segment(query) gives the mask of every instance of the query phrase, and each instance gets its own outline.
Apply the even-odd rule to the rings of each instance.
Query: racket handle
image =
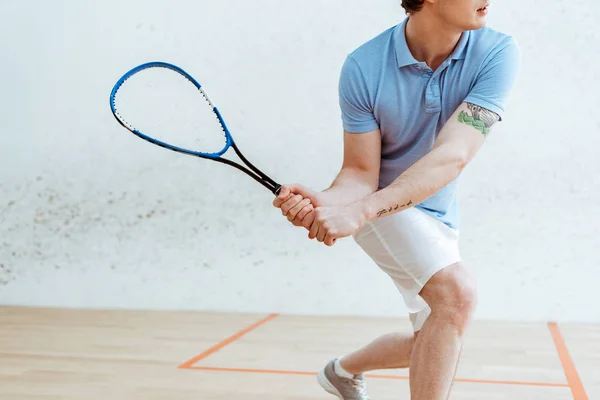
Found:
[[[273,194],[276,196],[278,196],[281,190],[282,185],[278,185],[280,184],[276,185],[273,191]]]

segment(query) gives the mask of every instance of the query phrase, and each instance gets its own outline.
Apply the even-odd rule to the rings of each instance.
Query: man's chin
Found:
[[[487,22],[485,19],[482,19],[472,24],[466,29],[464,30],[477,30],[482,28],[486,26]]]

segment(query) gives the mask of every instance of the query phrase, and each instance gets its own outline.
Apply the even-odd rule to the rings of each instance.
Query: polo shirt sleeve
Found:
[[[339,102],[341,110],[343,126],[346,131],[350,133],[363,133],[372,131],[378,129],[379,126],[374,115],[373,108],[369,99],[367,83],[357,62],[352,56],[348,56],[342,68],[339,83]]]
[[[520,50],[518,45],[514,38],[508,37],[509,38],[501,43],[491,54],[478,75],[474,85],[465,100],[465,101],[485,108],[498,114],[501,120],[503,118],[507,102],[513,85],[516,79],[520,63]]]

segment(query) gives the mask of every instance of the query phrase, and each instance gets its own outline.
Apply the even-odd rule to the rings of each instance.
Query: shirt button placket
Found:
[[[425,88],[426,109],[429,110],[434,104],[432,101],[433,97],[432,96],[433,94],[431,90],[431,82],[432,72],[424,68],[420,68],[422,72],[421,77],[422,75],[422,78],[427,80],[427,84]]]

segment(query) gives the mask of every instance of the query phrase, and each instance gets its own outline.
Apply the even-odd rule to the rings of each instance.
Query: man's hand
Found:
[[[314,212],[309,214],[308,219],[312,219],[312,223],[309,234],[310,239],[316,239],[320,242],[322,242],[328,246],[332,246],[337,239],[353,235],[356,232],[365,224],[366,220],[365,214],[360,207],[360,203],[356,203],[348,206],[320,207],[315,208]]]
[[[304,226],[307,230],[312,225],[313,217],[304,221],[307,216],[311,214],[315,207],[323,205],[321,197],[321,193],[313,191],[300,184],[282,185],[279,195],[273,200],[273,206],[281,209],[282,215],[286,216],[289,221],[295,226]]]

